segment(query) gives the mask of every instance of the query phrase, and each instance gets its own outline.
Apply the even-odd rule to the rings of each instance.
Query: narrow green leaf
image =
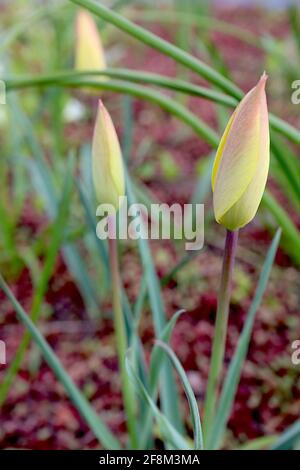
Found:
[[[63,192],[59,206],[57,216],[52,226],[51,235],[51,242],[45,255],[43,269],[40,275],[38,284],[34,292],[33,299],[33,303],[31,313],[31,319],[33,323],[36,323],[41,313],[42,303],[47,290],[49,281],[54,269],[59,249],[64,236],[65,226],[67,218],[71,196],[72,184],[72,173],[73,163],[70,159],[67,169]],[[6,371],[0,386],[0,406],[4,403],[10,388],[17,373],[22,363],[25,353],[30,342],[30,335],[27,331],[23,337],[18,348],[13,360]]]
[[[69,0],[72,2],[86,8],[93,13],[144,43],[172,58],[177,62],[182,64],[200,75],[216,86],[225,91],[231,96],[239,100],[243,97],[243,93],[236,85],[209,66],[185,51],[162,39],[154,34],[124,18],[117,13],[93,0]],[[271,114],[269,116],[270,123],[274,130],[276,130],[287,137],[294,142],[300,145],[300,132],[295,128],[283,120]]]
[[[127,33],[144,43],[171,57],[178,62],[186,66],[199,74],[218,87],[226,91],[231,95],[237,98],[241,97],[242,93],[237,87],[206,64],[179,48],[141,27],[124,18],[116,12],[93,0],[70,0],[74,3],[86,8],[93,13]]]
[[[120,444],[111,433],[87,401],[65,370],[57,357],[49,345],[15,297],[2,277],[0,275],[0,287],[4,292],[13,305],[20,320],[23,323],[30,333],[33,339],[40,349],[46,361],[55,374],[57,378],[64,387],[70,398],[95,435],[106,449],[113,450],[120,449]]]
[[[34,186],[38,195],[42,197],[48,216],[53,220],[57,214],[58,202],[57,188],[58,184],[56,180],[58,174],[51,170],[37,139],[36,139],[32,123],[24,113],[18,102],[17,97],[13,95],[13,99],[10,106],[14,111],[14,118],[16,127],[20,133],[33,158],[28,160],[28,166]],[[78,286],[89,312],[98,312],[98,296],[81,256],[79,251],[74,243],[69,242],[63,245],[62,251],[64,259]]]
[[[300,233],[298,229],[282,206],[278,204],[276,200],[269,191],[266,190],[264,194],[263,200],[263,205],[267,207],[267,208],[273,216],[277,224],[281,227],[283,232],[282,241],[285,250],[295,261],[300,266]]]
[[[162,366],[163,362],[163,354],[161,349],[155,344],[152,351],[151,355],[149,375],[149,393],[153,400],[155,400],[157,396],[157,387]],[[160,340],[164,342],[168,342],[172,334],[173,329],[178,319],[184,312],[184,310],[179,310],[174,314],[165,326],[160,336]],[[148,437],[150,433],[152,420],[151,410],[149,408],[144,416],[142,432],[141,437],[141,444],[142,448],[147,441]]]
[[[152,256],[147,239],[139,238],[138,243],[140,255],[145,275],[151,308],[153,316],[153,320],[156,338],[159,338],[166,324],[166,318],[162,301],[159,282],[155,270]],[[183,428],[180,416],[178,395],[176,391],[176,386],[171,368],[163,360],[161,379],[161,395],[163,411],[166,416],[170,421],[180,432]],[[127,192],[129,204],[134,204],[136,201],[133,191],[129,173],[126,170],[126,176]]]
[[[126,361],[126,365],[127,371],[137,391],[143,398],[150,408],[154,416],[162,436],[163,440],[167,442],[172,445],[175,449],[186,450],[190,450],[190,447],[187,442],[184,438],[176,429],[164,414],[160,411],[155,403],[148,393],[135,371],[131,363],[127,353]]]
[[[86,219],[86,223],[88,224],[90,231],[93,235],[97,250],[99,254],[100,260],[105,270],[105,274],[104,278],[107,279],[109,278],[109,263],[108,256],[107,247],[104,243],[104,241],[98,238],[96,232],[96,217],[92,210],[92,206],[87,194],[81,182],[77,180],[77,187],[79,194],[80,200],[84,209]]]
[[[64,259],[77,284],[80,291],[85,301],[85,303],[89,312],[98,312],[98,297],[96,292],[81,256],[75,244],[71,242],[67,242],[63,244],[62,251]],[[50,218],[54,218],[57,212],[57,200],[56,191],[50,181],[50,170],[43,162],[35,160],[30,160],[29,165],[32,179],[36,190],[39,195],[42,195],[45,205],[46,210]]]
[[[133,118],[133,102],[131,96],[124,96],[122,102],[122,122],[124,126],[122,144],[122,152],[124,160],[127,162],[130,160],[133,146],[133,127],[134,123]]]
[[[299,10],[296,6],[296,2],[294,5],[291,5],[288,11],[291,28],[291,30],[293,34],[294,41],[296,45],[298,53],[298,57],[300,60],[300,27]]]
[[[261,450],[266,449],[272,445],[278,438],[278,436],[276,435],[271,435],[269,436],[262,436],[258,438],[246,442],[237,448],[237,450],[247,450],[245,451],[254,450]]]
[[[162,361],[163,355],[161,348],[155,343],[154,347],[151,354],[150,368],[149,373],[149,379],[151,395],[155,393],[155,392],[158,381],[160,370],[160,365]],[[166,343],[169,342],[173,330],[179,318],[185,311],[183,309],[176,312],[171,318],[165,326],[159,338],[162,342]]]
[[[300,174],[300,167],[298,158],[295,159],[294,156],[284,143],[280,141],[276,135],[272,134],[271,137],[271,149],[281,170],[281,172],[285,175],[287,184],[289,184],[291,190],[293,195],[297,201],[299,208],[300,200],[300,184],[298,175]]]
[[[91,80],[91,79],[83,81],[68,79],[59,83],[63,86],[68,86],[79,87],[86,86],[93,87],[97,89],[109,90],[129,94],[156,104],[181,120],[189,126],[199,135],[214,147],[218,146],[218,135],[205,123],[199,119],[196,115],[191,112],[184,106],[163,94],[140,85],[133,85],[127,82],[117,81],[107,81]],[[17,86],[11,82],[7,82],[7,92]]]
[[[293,424],[285,431],[282,434],[275,443],[271,447],[272,450],[286,450],[293,449],[294,444],[300,439],[300,419]]]
[[[1,32],[0,37],[0,54],[2,54],[15,39],[22,34],[28,29],[32,28],[34,23],[46,17],[50,18],[57,14],[62,15],[62,8],[66,8],[68,5],[64,4],[60,1],[58,2],[55,0],[49,5],[44,5],[40,7],[36,5],[34,9],[32,9],[30,4],[30,13],[24,15],[24,12],[22,12],[22,17],[18,18],[10,28]]]
[[[189,404],[193,425],[195,448],[195,450],[203,450],[203,443],[202,430],[200,416],[197,401],[189,381],[183,368],[177,357],[171,348],[165,343],[157,339],[156,344],[164,350],[177,372],[182,382]]]
[[[57,85],[67,87],[88,87],[127,93],[159,104],[170,112],[174,105],[173,105],[169,111],[167,102],[162,101],[163,105],[157,102],[157,97],[152,90],[144,91],[138,88],[137,90],[128,83],[119,81],[100,82],[89,78],[79,78],[81,77],[90,77],[96,75],[104,75],[132,82],[142,82],[160,86],[207,99],[226,106],[233,107],[237,105],[238,101],[234,96],[224,94],[180,80],[168,78],[160,75],[138,71],[132,71],[124,69],[108,69],[103,71],[79,72],[60,72],[51,75],[35,77],[4,77],[7,91],[26,88],[27,87]],[[276,131],[298,145],[300,145],[300,131],[285,121],[270,113],[269,118],[271,127]],[[185,122],[193,128],[192,123],[189,123],[189,119],[185,116]],[[173,114],[182,119],[176,110]],[[205,129],[209,134],[209,130]],[[211,143],[213,146],[213,139]]]
[[[129,343],[133,346],[136,356],[136,361],[141,379],[145,386],[147,384],[146,367],[146,363],[140,339],[138,335],[137,327],[135,327],[135,322],[129,301],[128,300],[125,290],[122,288],[122,307],[125,319],[126,331]],[[97,237],[96,230],[96,219],[94,214],[93,216],[93,205],[91,199],[88,195],[86,190],[82,182],[77,181],[77,186],[86,217],[87,224],[94,239],[97,249],[96,253],[99,257],[99,261],[104,265],[106,275],[104,277],[109,280],[110,274],[107,247],[104,242]]]
[[[5,77],[6,89],[8,91],[34,87],[63,86],[80,86],[84,87],[88,86],[96,88],[101,88],[101,83],[95,79],[99,76],[105,76],[114,79],[136,83],[140,83],[149,84],[165,88],[182,93],[206,99],[228,107],[235,107],[239,101],[225,94],[212,89],[197,85],[181,79],[169,78],[159,74],[137,70],[132,70],[124,68],[117,68],[109,69],[104,70],[78,71],[72,71],[68,70],[45,75],[23,75]],[[105,89],[109,89],[110,85],[102,84]]]

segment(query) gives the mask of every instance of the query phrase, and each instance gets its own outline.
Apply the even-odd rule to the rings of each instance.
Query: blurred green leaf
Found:
[[[285,431],[281,434],[276,442],[271,447],[272,450],[286,450],[293,449],[294,444],[300,439],[300,420],[298,420],[293,424]]]
[[[36,323],[41,313],[43,300],[48,288],[48,284],[53,273],[58,253],[64,236],[65,227],[69,210],[72,186],[72,177],[73,163],[70,159],[67,169],[63,193],[58,208],[57,216],[52,226],[51,235],[51,242],[45,255],[43,269],[40,275],[39,281],[34,291],[32,307],[30,316],[33,323]],[[10,388],[17,373],[21,365],[26,351],[30,342],[30,334],[26,332],[21,341],[13,360],[6,371],[0,385],[0,406],[4,403]]]
[[[116,12],[93,0],[69,0],[72,2],[86,8],[93,13],[107,21],[113,24],[120,29],[146,44],[173,58],[173,59],[189,68],[205,78],[212,83],[237,98],[241,98],[241,91],[233,84],[206,64],[179,48],[164,40],[152,33],[124,18]]]
[[[63,385],[66,391],[76,408],[85,420],[99,441],[106,449],[113,450],[120,449],[120,444],[108,429],[81,393],[63,367],[55,354],[46,341],[17,300],[1,276],[0,277],[0,286],[14,307],[18,316],[18,317],[28,330],[33,339],[41,351],[46,361],[55,374],[60,383]]]
[[[178,374],[182,382],[189,404],[190,410],[192,417],[194,436],[195,450],[199,450],[203,449],[203,441],[201,423],[199,411],[197,401],[191,386],[184,370],[182,366],[177,357],[171,348],[165,343],[157,339],[156,343],[158,347],[162,348],[169,358],[171,362]]]
[[[153,400],[150,396],[142,383],[136,373],[131,363],[127,353],[126,361],[126,365],[128,373],[135,387],[138,392],[142,396],[154,415],[156,421],[162,436],[163,440],[172,445],[175,449],[186,450],[190,449],[188,443],[167,418],[159,409]]]
[[[268,436],[262,436],[258,438],[249,441],[239,446],[237,450],[259,450],[266,449],[272,445],[278,438],[279,437],[275,435],[272,435]]]
[[[276,222],[282,229],[283,234],[282,238],[282,242],[285,250],[293,259],[300,266],[300,233],[296,226],[282,206],[279,204],[269,191],[266,190],[264,194],[263,201],[263,205],[266,206],[274,218]]]
[[[142,42],[150,46],[175,60],[175,61],[184,65],[206,79],[217,87],[223,90],[233,97],[239,100],[243,97],[243,93],[236,85],[209,66],[202,61],[145,29],[133,23],[105,6],[95,2],[95,0],[69,0],[72,2],[86,8],[93,13]],[[270,113],[269,118],[271,126],[277,131],[299,145],[300,145],[300,132],[295,128],[286,122]]]
[[[139,250],[148,290],[149,299],[151,307],[156,338],[159,338],[162,331],[166,324],[166,318],[162,301],[159,281],[158,281],[154,266],[151,252],[147,240],[139,237],[138,242]],[[163,412],[170,421],[180,432],[183,428],[180,416],[178,395],[174,379],[171,368],[163,360],[161,379],[161,396]],[[126,170],[126,183],[128,199],[129,204],[133,204],[137,202],[132,188],[131,179],[129,173]]]

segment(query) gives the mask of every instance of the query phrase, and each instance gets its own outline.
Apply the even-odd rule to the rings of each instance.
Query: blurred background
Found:
[[[174,328],[172,345],[186,371],[200,406],[203,402],[214,326],[224,231],[213,219],[210,174],[214,150],[189,127],[158,106],[128,94],[49,84],[13,89],[13,78],[51,76],[60,71],[74,71],[76,5],[68,1],[1,0],[0,77],[9,78],[5,105],[0,105],[0,271],[24,309],[38,320],[38,326],[72,378],[115,435],[124,443],[126,436],[112,318],[109,272],[104,252],[95,235],[96,207],[90,184],[90,149],[98,97],[102,99],[116,124],[123,151],[140,201],[149,204],[153,201],[187,203],[192,200],[205,203],[205,244],[202,250],[191,255],[185,252],[184,243],[177,240],[150,242],[153,258],[161,284],[167,318],[180,308],[186,309]],[[277,227],[283,225],[283,235],[269,284],[256,318],[252,339],[229,423],[224,447],[236,447],[258,437],[278,434],[299,418],[300,402],[300,369],[291,362],[292,342],[300,337],[300,249],[299,182],[300,176],[299,147],[276,135],[277,158],[272,157],[267,197],[263,202],[254,221],[241,232],[234,282],[225,363],[230,360],[247,313],[267,248]],[[295,2],[285,0],[145,1],[102,2],[129,19],[200,58],[246,91],[255,85],[264,70],[269,74],[267,97],[270,111],[300,129],[300,104],[292,104],[292,83],[300,77],[300,15]],[[6,365],[0,365],[0,448],[63,449],[98,448],[99,444],[67,396],[35,345],[30,343],[19,349],[24,333],[12,305],[0,291],[0,339],[6,343]],[[172,60],[95,17],[102,41],[108,66],[155,73],[205,86],[206,82]],[[143,285],[143,271],[135,241],[121,241],[120,250],[122,280],[130,305],[141,310],[139,331],[147,360],[153,345],[153,325],[147,297],[138,308],[136,303]],[[161,90],[165,96],[188,108],[221,135],[231,111],[220,104],[168,90]],[[69,171],[72,190],[66,201],[63,193]],[[189,416],[187,404],[182,399],[182,415]],[[290,180],[281,169],[287,165]],[[188,430],[192,425],[186,417]]]

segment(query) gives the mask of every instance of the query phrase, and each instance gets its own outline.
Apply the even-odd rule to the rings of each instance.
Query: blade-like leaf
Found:
[[[165,343],[161,341],[157,340],[156,343],[158,346],[164,350],[177,372],[182,382],[189,404],[190,410],[192,417],[194,435],[195,449],[199,450],[203,449],[203,440],[201,423],[199,411],[197,401],[189,381],[183,368],[180,362],[175,354],[171,348]]]
[[[233,96],[237,98],[241,98],[242,92],[237,87],[209,66],[181,49],[164,40],[147,30],[139,26],[124,18],[113,10],[108,8],[102,4],[93,0],[70,0],[74,3],[86,8],[106,21],[111,23],[120,29],[146,44],[173,58],[173,59],[189,68],[205,78],[218,87],[226,91]]]
[[[28,164],[32,180],[38,195],[42,197],[45,205],[46,212],[51,219],[55,218],[58,208],[57,181],[46,160],[42,149],[36,139],[32,124],[19,105],[15,96],[10,106],[14,111],[14,116],[16,127],[19,126],[26,145],[34,159],[30,159]],[[89,311],[93,312],[98,311],[98,297],[91,279],[87,271],[81,255],[75,244],[69,242],[62,246],[62,251],[64,259],[77,284]]]
[[[63,239],[69,208],[72,186],[72,177],[73,161],[70,160],[68,164],[66,174],[63,192],[58,208],[57,216],[52,226],[51,241],[45,255],[44,263],[42,271],[40,275],[38,284],[34,292],[31,316],[33,323],[36,323],[40,315],[42,304],[48,285],[49,280],[53,273],[59,249]],[[0,386],[0,405],[3,404],[15,377],[23,360],[24,355],[30,342],[30,334],[26,332],[18,348],[14,358],[6,371]]]
[[[283,233],[282,238],[282,244],[285,250],[293,259],[300,267],[300,233],[297,227],[293,222],[285,210],[276,200],[270,192],[266,190],[264,194],[263,201],[263,205],[267,207],[267,208],[273,216],[277,223],[281,228]]]
[[[276,443],[271,446],[272,451],[273,450],[287,450],[292,449],[294,445],[300,438],[300,420],[298,420],[285,431],[282,434],[278,439]]]
[[[147,240],[139,237],[138,244],[148,290],[150,304],[153,316],[153,320],[156,338],[159,338],[166,324],[166,318],[162,301],[159,282],[154,268],[152,254]],[[180,415],[178,395],[176,392],[176,386],[172,371],[168,364],[163,360],[161,366],[162,371],[161,378],[161,396],[163,412],[173,425],[180,431],[183,429],[182,423]],[[127,191],[129,204],[132,204],[136,203],[135,196],[133,192],[131,181],[129,174],[126,169],[126,177]]]
[[[154,347],[151,354],[150,368],[149,375],[150,389],[152,393],[155,393],[155,389],[157,384],[160,371],[160,366],[163,357],[163,353],[160,347],[155,343]],[[172,332],[179,318],[186,310],[180,310],[176,312],[165,326],[159,338],[162,342],[166,343],[169,342]]]
[[[261,450],[266,449],[272,445],[278,438],[279,437],[275,435],[271,435],[269,436],[262,436],[258,438],[249,441],[243,444],[236,449],[238,450]]]
[[[163,353],[161,349],[155,344],[152,351],[151,355],[149,375],[149,391],[151,398],[155,401],[157,397],[157,388],[159,377],[161,370],[163,362]],[[174,327],[178,319],[184,312],[184,310],[178,310],[172,317],[165,326],[159,338],[164,342],[168,342],[169,341]],[[141,447],[143,448],[146,444],[151,430],[152,420],[152,416],[151,409],[148,408],[145,413],[143,420],[142,432],[141,437]]]
[[[231,96],[238,99],[243,97],[242,91],[232,82],[223,76],[215,70],[194,56],[166,41],[158,36],[126,19],[114,11],[99,3],[94,0],[69,0],[72,2],[86,8],[93,13],[142,42],[170,57],[206,79],[211,83],[225,91]],[[274,115],[269,114],[270,122],[273,129],[287,137],[292,141],[300,145],[300,132],[288,123]]]
[[[126,361],[126,365],[127,371],[135,387],[138,392],[144,399],[150,408],[154,416],[160,431],[163,439],[170,444],[176,449],[185,450],[190,449],[188,442],[184,438],[175,428],[163,413],[159,409],[153,400],[148,393],[135,371],[131,363],[127,353]]]
[[[65,370],[57,357],[43,336],[31,320],[11,291],[1,276],[0,277],[0,287],[4,292],[13,305],[20,320],[23,323],[30,333],[33,339],[40,349],[46,361],[60,382],[64,387],[75,406],[86,421],[95,435],[106,449],[113,450],[120,449],[120,444],[118,442],[87,401]]]
[[[21,89],[38,86],[39,87],[47,87],[55,85],[64,86],[80,85],[84,87],[88,84],[96,88],[101,88],[101,84],[97,79],[98,76],[104,76],[114,79],[136,83],[141,83],[155,85],[182,93],[210,100],[216,103],[229,107],[234,107],[238,104],[238,100],[220,92],[179,79],[166,77],[162,75],[150,72],[146,72],[139,70],[132,70],[124,68],[108,68],[104,70],[78,71],[63,71],[45,75],[40,75],[10,76],[4,77],[7,91]]]

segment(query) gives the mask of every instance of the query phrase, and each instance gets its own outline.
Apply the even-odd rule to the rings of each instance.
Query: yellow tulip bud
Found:
[[[222,224],[229,230],[234,231],[244,226],[254,218],[263,195],[268,175],[270,155],[270,147],[268,113],[265,89],[267,75],[264,73],[255,87],[249,91],[241,101],[234,112],[229,121],[220,142],[215,158],[212,175],[213,198],[215,217],[218,223]]]
[[[93,18],[86,10],[79,10],[76,19],[76,40],[75,63],[76,70],[81,71],[89,71],[105,69],[106,67],[106,63],[104,51],[98,30]]]
[[[125,181],[123,164],[121,151],[116,131],[110,116],[108,112],[100,100],[99,103],[94,132],[92,146],[92,169],[93,181],[98,204],[102,203],[111,204],[116,211],[119,207],[119,197],[125,196]]]

